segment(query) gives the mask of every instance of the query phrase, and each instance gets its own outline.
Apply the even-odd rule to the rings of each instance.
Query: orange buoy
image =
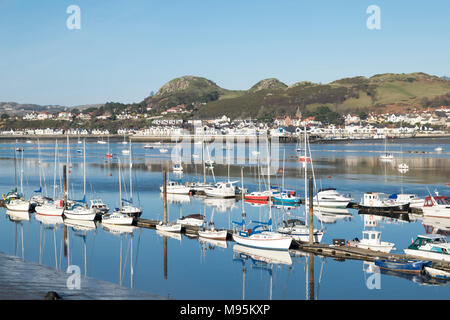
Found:
[[[446,183],[446,186],[450,186],[450,183]]]
[[[328,176],[329,180],[331,177],[332,176]]]

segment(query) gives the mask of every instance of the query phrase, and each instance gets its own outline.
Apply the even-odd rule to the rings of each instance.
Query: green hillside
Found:
[[[420,108],[444,105],[450,105],[450,81],[444,78],[421,73],[399,74],[386,73],[375,75],[369,78],[359,76],[350,78],[339,79],[328,84],[319,84],[302,81],[289,86],[274,78],[262,80],[257,83],[248,90],[236,90],[232,91],[221,88],[208,79],[190,76],[174,79],[162,87],[155,96],[144,99],[147,104],[155,107],[170,106],[182,103],[196,105],[191,117],[210,118],[226,115],[232,118],[266,118],[284,115],[294,115],[297,109],[303,112],[313,111],[322,106],[327,106],[331,111],[340,113],[380,111],[393,109]]]

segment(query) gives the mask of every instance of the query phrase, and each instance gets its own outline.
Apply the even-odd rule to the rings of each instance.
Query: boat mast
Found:
[[[272,216],[271,211],[271,206],[272,196],[271,187],[270,174],[271,176],[270,169],[270,148],[269,137],[267,134],[267,142],[266,140],[267,148],[267,170],[268,178],[269,196],[268,200],[269,210],[269,220],[270,220]]]
[[[85,198],[86,192],[86,151],[85,138],[83,141],[83,194]]]
[[[129,168],[130,172],[129,174],[130,186],[130,202],[132,203],[133,194],[132,182],[132,157],[131,140],[130,138],[129,148],[129,152],[130,156],[129,157]]]
[[[55,201],[56,195],[56,187],[57,189],[56,182],[56,178],[57,172],[56,174],[57,168],[57,160],[58,146],[58,142],[56,138],[55,148],[55,152],[54,167],[54,176],[53,193],[53,198]]]
[[[307,192],[308,188],[307,190],[307,139],[306,134],[307,136],[306,129],[306,124],[305,122],[304,133],[304,163],[303,163],[305,170],[304,190],[305,198],[305,217],[306,217],[308,213],[307,208],[307,202],[308,204],[307,198],[308,200]]]
[[[24,151],[22,151],[21,158],[21,168],[20,185],[20,191],[22,195],[23,193],[23,174],[24,170],[23,166],[24,164]]]
[[[119,208],[121,211],[122,207],[122,197],[121,180],[121,171],[120,169],[121,165],[120,161],[120,157],[118,157],[118,171],[119,175],[118,173],[119,179]]]

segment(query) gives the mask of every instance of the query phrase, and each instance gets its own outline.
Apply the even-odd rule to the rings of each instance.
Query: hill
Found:
[[[341,114],[351,112],[355,113],[376,111],[381,112],[393,111],[398,112],[429,107],[436,107],[442,105],[450,105],[450,81],[442,78],[423,73],[395,74],[378,74],[368,78],[361,76],[337,80],[327,84],[318,84],[310,82],[299,82],[287,87],[281,85],[271,85],[261,86],[260,82],[247,91],[229,99],[219,99],[209,102],[200,108],[193,117],[208,118],[226,115],[232,118],[254,118],[267,119],[283,115],[294,115],[298,107],[302,113],[314,112],[318,107],[327,106],[330,110]],[[276,80],[271,83],[276,84]]]

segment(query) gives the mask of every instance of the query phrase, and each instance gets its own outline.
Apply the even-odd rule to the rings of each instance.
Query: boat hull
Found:
[[[44,216],[62,216],[64,211],[64,209],[63,207],[59,207],[47,205],[44,205],[40,206],[36,206],[34,210],[35,210],[36,214]]]
[[[443,261],[450,262],[450,255],[446,254],[443,254],[435,252],[421,250],[411,249],[404,249],[405,254],[410,256],[422,258],[437,260]]]
[[[199,236],[203,238],[215,240],[226,240],[227,236],[227,230],[205,230],[201,231],[198,231]]]
[[[420,273],[422,270],[424,266],[428,266],[432,262],[425,261],[399,262],[395,261],[381,260],[375,260],[375,262],[374,262],[376,266],[382,269],[409,273]]]
[[[157,224],[156,226],[156,230],[160,231],[169,232],[181,232],[181,224]]]
[[[246,236],[242,236],[236,233],[233,234],[233,239],[236,243],[247,246],[256,248],[276,250],[288,250],[292,242],[292,238],[285,236],[279,236],[275,238],[273,236],[261,234]]]

